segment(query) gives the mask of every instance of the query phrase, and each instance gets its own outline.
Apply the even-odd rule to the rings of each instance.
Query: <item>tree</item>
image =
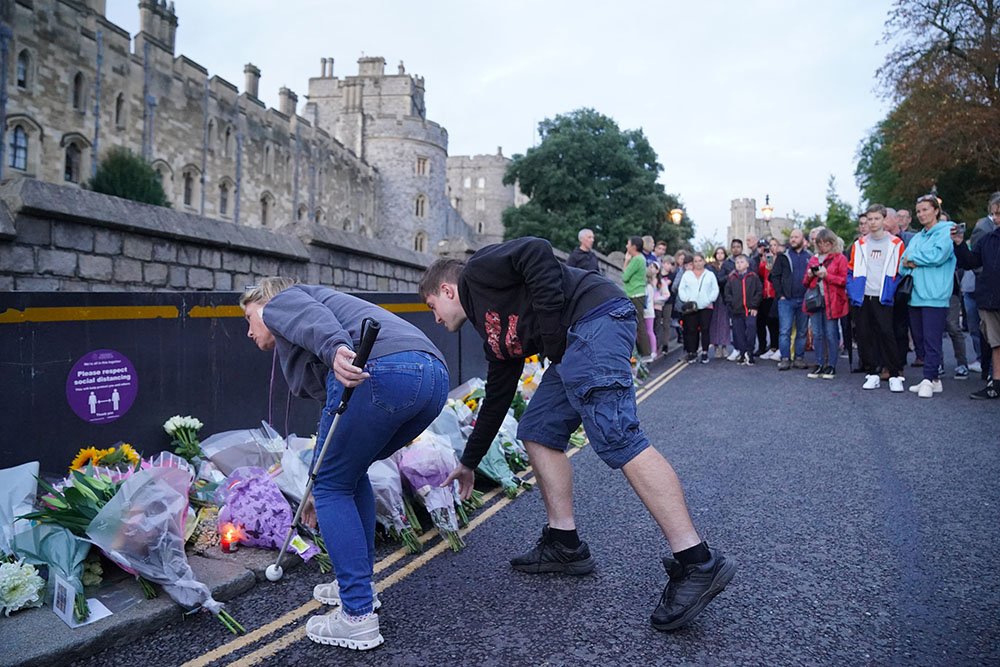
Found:
[[[87,187],[94,191],[152,205],[169,207],[170,203],[167,199],[159,176],[155,170],[141,157],[124,148],[115,147],[109,150],[99,165],[94,177],[89,182]]]
[[[829,178],[826,196],[827,209],[824,222],[824,226],[832,231],[847,243],[853,240],[856,230],[853,207],[839,198],[836,188],[835,177],[831,174]]]
[[[885,41],[894,45],[877,74],[884,93],[897,104],[889,116],[862,147],[858,166],[871,195],[886,199],[882,202],[910,206],[916,197],[935,186],[951,212],[972,217],[980,213],[987,194],[1000,186],[1000,4],[994,0],[896,0],[886,24]],[[880,132],[880,140],[871,141]]]
[[[611,118],[587,108],[543,120],[539,125],[540,143],[522,155],[515,155],[504,177],[504,184],[518,183],[520,190],[531,199],[521,207],[507,209],[503,215],[506,239],[529,235],[547,238],[556,247],[569,251],[578,245],[577,234],[580,229],[589,228],[595,231],[595,248],[605,253],[624,249],[627,237],[647,235],[667,241],[669,248],[676,249],[693,236],[693,224],[686,214],[678,226],[668,221],[668,210],[683,207],[678,197],[666,193],[656,179],[662,169],[655,152],[641,130],[621,130]]]

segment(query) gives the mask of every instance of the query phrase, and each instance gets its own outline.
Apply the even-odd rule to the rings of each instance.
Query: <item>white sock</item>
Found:
[[[360,623],[366,620],[375,615],[374,611],[363,614],[359,616],[355,616],[350,614],[345,611],[343,615],[346,621],[350,623],[355,624]]]

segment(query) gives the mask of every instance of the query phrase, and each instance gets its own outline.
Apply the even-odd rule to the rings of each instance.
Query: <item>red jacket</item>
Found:
[[[770,270],[768,268],[764,259],[762,259],[759,264],[759,269],[758,274],[761,279],[763,290],[763,299],[773,299],[776,295],[773,285],[769,279]]]
[[[847,315],[849,311],[849,306],[846,289],[848,263],[843,253],[834,252],[826,256],[823,265],[827,269],[827,274],[824,280],[824,291],[825,311],[827,319],[838,319]],[[820,280],[812,273],[812,267],[820,265],[817,256],[813,255],[808,261],[806,274],[803,281],[807,289],[815,287]]]

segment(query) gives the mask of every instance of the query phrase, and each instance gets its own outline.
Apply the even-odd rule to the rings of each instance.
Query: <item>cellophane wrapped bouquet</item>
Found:
[[[401,477],[406,480],[415,495],[426,508],[434,524],[454,551],[459,551],[465,546],[459,533],[459,516],[456,504],[460,506],[455,483],[442,489],[442,485],[459,462],[447,440],[426,431],[411,443],[397,453],[397,463]]]
[[[389,535],[401,541],[411,553],[419,553],[423,548],[411,523],[402,492],[402,484],[399,469],[392,458],[374,462],[367,471],[375,498],[376,506],[376,519]]]

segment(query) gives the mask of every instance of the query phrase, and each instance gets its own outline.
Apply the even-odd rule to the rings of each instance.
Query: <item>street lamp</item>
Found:
[[[678,225],[680,224],[683,218],[684,212],[681,208],[676,208],[669,211],[669,217],[673,224]]]
[[[769,223],[773,215],[774,208],[770,205],[769,200],[769,194],[765,196],[765,204],[761,209],[766,223]]]

